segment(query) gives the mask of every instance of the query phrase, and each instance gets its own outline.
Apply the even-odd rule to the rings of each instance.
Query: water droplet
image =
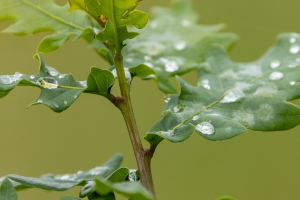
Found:
[[[74,96],[75,100],[78,96],[76,95]]]
[[[166,131],[161,131],[161,133],[160,131],[161,135],[170,136],[174,136],[174,130],[170,130]]]
[[[164,63],[165,69],[167,72],[174,72],[178,70],[179,68],[178,64],[176,63],[178,62],[167,60],[169,59],[163,58],[158,59],[160,60],[160,62]]]
[[[164,102],[167,103],[170,101],[171,97],[171,96],[172,95],[168,94],[164,96]]]
[[[127,82],[128,83],[130,84],[132,78],[131,75],[130,70],[129,72],[128,68],[124,68],[124,71]],[[117,72],[116,69],[114,69],[110,72],[115,76],[113,77],[118,78]]]
[[[77,82],[83,87],[86,88],[87,86],[87,82],[85,81],[81,81]]]
[[[186,42],[184,41],[178,41],[174,43],[174,48],[179,51],[181,51],[185,49],[186,47]]]
[[[102,31],[100,29],[93,27],[93,30],[96,36],[98,34]]]
[[[47,67],[47,69],[48,73],[52,76],[56,76],[60,73],[58,71],[51,67]]]
[[[154,21],[150,22],[150,26],[153,30],[154,29],[158,27],[158,22],[157,21]]]
[[[13,75],[4,75],[0,76],[0,84],[12,84],[20,80],[19,79],[19,78]]]
[[[296,83],[295,81],[292,81],[288,84],[293,85],[297,84]]]
[[[270,80],[279,80],[283,78],[284,77],[283,73],[275,71],[276,72],[272,72],[269,77]]]
[[[295,43],[296,42],[296,38],[292,38],[294,37],[290,38],[289,42],[290,40],[290,43]]]
[[[290,61],[288,65],[286,66],[289,68],[295,68],[299,66],[300,64],[300,60],[298,59],[294,60],[296,61]]]
[[[191,26],[191,22],[188,20],[182,20],[181,23],[182,26],[187,27]]]
[[[38,103],[42,103],[43,101],[40,99],[37,100]]]
[[[223,103],[228,103],[239,102],[245,98],[246,96],[242,90],[238,89],[232,89],[232,90],[226,93],[226,94],[220,102]]]
[[[32,75],[31,74],[30,79],[34,79],[35,77],[36,76]]]
[[[54,78],[50,77],[40,77],[36,82],[36,84],[48,89],[53,89],[57,88],[59,84],[58,83]]]
[[[139,178],[137,174],[137,170],[130,170],[128,177],[129,181],[130,181],[134,182],[139,180]]]
[[[208,122],[202,122],[198,124],[197,124],[195,128],[197,132],[199,132],[206,135],[210,135],[214,134],[215,130],[212,124]]]
[[[22,73],[16,72],[15,72],[14,76],[16,76],[16,78],[21,79],[21,77],[24,75]]]
[[[149,56],[144,56],[144,59],[147,63],[147,61],[151,61],[151,57]]]
[[[295,44],[291,46],[289,50],[291,52],[289,53],[295,54],[299,53],[300,49],[300,46]]]
[[[59,79],[61,79],[65,77],[67,75],[65,74],[60,74],[59,77]]]
[[[110,169],[109,168],[104,166],[98,166],[100,167],[96,167],[90,170],[89,173],[92,175],[98,175],[108,172],[106,171]]]
[[[178,105],[174,107],[173,106],[173,111],[176,113],[180,111],[181,111],[182,107],[181,109]]]
[[[281,62],[277,60],[275,60],[271,62],[270,65],[271,68],[274,69],[280,66]]]
[[[77,171],[77,173],[75,174],[79,175],[83,173],[85,171]]]
[[[208,90],[212,89],[211,88],[209,84],[209,80],[203,80],[202,83],[202,87]]]
[[[195,121],[199,119],[201,117],[199,116],[195,115],[197,116],[193,116],[192,120]]]
[[[64,101],[64,105],[67,105],[67,101]]]
[[[59,105],[55,103],[54,102],[54,106],[57,108],[59,108]]]
[[[148,62],[145,62],[144,64],[151,68],[153,68],[154,67],[152,63]]]

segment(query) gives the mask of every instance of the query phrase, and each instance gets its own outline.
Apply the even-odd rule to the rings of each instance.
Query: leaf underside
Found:
[[[230,60],[227,54],[223,48],[217,45],[212,46],[209,51],[206,60],[198,69],[198,86],[192,86],[178,77],[181,89],[180,95],[172,95],[163,111],[163,118],[154,124],[144,138],[152,144],[157,144],[164,139],[174,142],[180,142],[186,140],[195,131],[205,138],[211,140],[223,140],[228,139],[243,133],[249,129],[257,131],[269,131],[286,130],[294,127],[300,123],[300,109],[296,105],[286,102],[300,97],[300,34],[291,33],[280,35],[278,42],[265,53],[266,54],[256,61],[248,63],[236,63]]]
[[[124,64],[127,68],[138,65],[142,63],[152,68],[156,73],[158,77],[158,86],[165,94],[172,94],[176,93],[174,86],[170,83],[169,78],[170,76],[181,75],[197,67],[204,59],[208,49],[212,43],[217,43],[223,45],[226,49],[230,49],[236,41],[238,37],[234,34],[228,33],[217,33],[225,26],[221,24],[208,26],[197,24],[198,14],[192,9],[191,0],[178,0],[173,2],[170,8],[154,7],[153,12],[153,20],[150,21],[145,28],[140,31],[140,36],[133,39],[127,42],[125,40],[126,45],[123,50]]]

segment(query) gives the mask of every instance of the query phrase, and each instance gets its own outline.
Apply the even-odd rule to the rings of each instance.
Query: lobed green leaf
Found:
[[[72,33],[76,38],[80,37],[86,28],[92,29],[92,22],[86,13],[82,12],[76,10],[72,12],[68,12],[69,7],[67,4],[64,6],[59,6],[52,0],[43,1],[37,0],[0,0],[0,20],[16,20],[16,22],[1,32],[7,33],[11,33],[17,35],[25,35],[32,34],[40,32],[46,32],[50,31],[54,33],[45,37],[44,37],[38,46],[36,51],[43,53],[48,53],[53,51],[60,47],[65,41],[67,41]]]
[[[128,68],[135,66],[137,66],[142,63],[146,65],[156,72],[158,79],[158,86],[165,94],[172,94],[176,93],[174,86],[170,83],[169,78],[171,76],[180,75],[196,68],[200,63],[204,61],[209,46],[213,43],[217,43],[223,45],[226,49],[230,49],[236,41],[238,37],[234,34],[228,33],[216,33],[225,27],[222,24],[206,26],[197,24],[198,14],[192,9],[191,0],[177,0],[172,2],[171,8],[155,7],[153,10],[153,20],[151,20],[145,28],[140,31],[140,36],[130,40],[123,49],[124,62],[124,66]]]
[[[300,111],[299,106],[286,102],[300,97],[299,83],[300,79],[300,34],[290,33],[280,35],[278,42],[266,52],[266,54],[256,61],[248,63],[236,63],[230,60],[226,52],[222,47],[215,45],[211,47],[207,56],[206,62],[199,67],[199,71],[198,86],[192,86],[180,78],[178,78],[181,89],[180,95],[172,95],[163,112],[163,118],[154,124],[145,137],[151,144],[157,144],[165,138],[172,142],[180,142],[185,140],[195,131],[205,138],[211,140],[223,140],[228,139],[243,133],[249,129],[259,131],[271,131],[286,130],[294,127],[300,123]]]

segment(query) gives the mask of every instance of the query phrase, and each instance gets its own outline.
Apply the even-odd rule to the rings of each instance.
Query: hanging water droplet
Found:
[[[59,84],[58,83],[54,78],[50,77],[40,77],[36,82],[36,84],[48,89],[53,89],[57,88]]]
[[[184,41],[178,41],[174,43],[174,48],[179,51],[181,51],[185,49],[186,47],[186,42]]]
[[[192,120],[195,121],[201,118],[199,117],[201,116],[199,116],[195,115],[197,116],[193,116]]]
[[[64,101],[64,105],[67,105],[67,101]]]
[[[290,43],[295,43],[296,42],[296,38],[292,38],[294,37],[290,38],[289,42],[290,40]]]
[[[283,78],[284,77],[283,73],[275,71],[276,72],[271,73],[269,77],[270,80],[279,80]]]
[[[215,130],[212,124],[208,122],[202,122],[198,124],[197,124],[195,128],[195,130],[199,133],[205,134],[206,135],[210,135],[214,134]]]
[[[59,105],[55,103],[54,102],[54,106],[57,108],[59,108]]]
[[[293,85],[297,84],[296,83],[295,81],[292,81],[288,84]]]
[[[281,62],[277,60],[275,60],[270,63],[270,67],[273,69],[278,68],[280,66]]]
[[[300,46],[295,44],[291,46],[289,50],[291,52],[289,53],[295,54],[299,53],[300,49]]]
[[[168,94],[164,96],[164,102],[167,103],[170,101],[171,97],[171,96],[172,95]]]
[[[202,87],[208,90],[212,89],[211,88],[209,84],[209,80],[203,80],[202,83]]]
[[[166,131],[161,131],[161,133],[160,131],[161,135],[170,136],[174,136],[174,130],[170,130]]]
[[[232,90],[226,93],[226,94],[220,102],[223,103],[228,103],[239,102],[243,100],[246,96],[242,90],[238,89],[232,89]]]
[[[38,103],[42,103],[43,101],[40,99],[37,100]]]
[[[30,79],[34,79],[35,77],[36,76],[32,75],[31,74]]]
[[[60,73],[58,71],[51,67],[47,67],[47,69],[48,73],[52,76],[56,76]]]

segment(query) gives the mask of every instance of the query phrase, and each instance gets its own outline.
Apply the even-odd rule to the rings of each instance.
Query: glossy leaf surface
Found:
[[[217,43],[222,44],[225,48],[230,49],[237,39],[236,35],[228,33],[216,33],[225,27],[222,24],[209,26],[197,24],[198,15],[192,10],[191,0],[175,0],[170,8],[156,7],[153,10],[153,20],[149,22],[147,26],[140,31],[140,36],[133,39],[127,42],[123,50],[124,60],[125,67],[131,67],[136,66],[142,63],[152,68],[158,75],[158,85],[161,90],[169,95],[177,92],[169,80],[169,76],[180,75],[195,68],[204,60],[208,47],[213,43]]]
[[[300,123],[300,110],[297,106],[287,102],[287,101],[296,99],[300,97],[299,83],[300,79],[300,35],[296,34],[282,34],[279,38],[278,42],[265,53],[266,54],[256,61],[248,63],[236,63],[230,60],[224,49],[219,46],[212,46],[208,54],[206,62],[199,67],[199,71],[198,86],[194,87],[178,77],[181,89],[180,95],[172,95],[164,110],[163,118],[155,124],[148,132],[146,138],[150,143],[157,144],[163,139],[167,139],[173,142],[180,142],[186,139],[195,131],[205,138],[211,140],[223,140],[228,139],[245,132],[249,129],[259,131],[269,131],[286,130],[294,127]]]
[[[6,178],[7,179],[5,179],[1,182],[0,189],[0,199],[3,200],[18,200],[18,197],[16,192],[11,182]]]
[[[0,20],[16,20],[16,23],[11,25],[2,32],[7,33],[11,33],[17,35],[26,35],[39,32],[46,32],[50,31],[54,33],[43,38],[37,48],[38,52],[46,53],[54,51],[66,41],[67,41],[71,33],[77,38],[80,37],[83,31],[88,27],[92,28],[92,23],[87,14],[83,12],[76,10],[72,12],[68,12],[69,6],[67,3],[65,6],[59,6],[52,0],[0,0]]]

